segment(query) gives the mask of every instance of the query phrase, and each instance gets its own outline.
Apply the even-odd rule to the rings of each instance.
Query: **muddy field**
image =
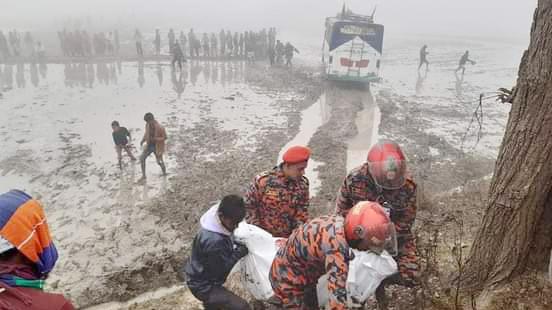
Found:
[[[65,292],[80,307],[99,305],[94,309],[192,309],[199,306],[183,287],[180,273],[201,213],[224,194],[242,191],[256,173],[271,168],[288,145],[307,144],[314,152],[307,174],[311,181],[313,215],[331,212],[337,190],[347,171],[363,162],[369,147],[380,138],[393,138],[403,145],[409,158],[411,171],[419,186],[424,207],[420,209],[418,225],[437,222],[450,211],[442,207],[437,214],[427,206],[446,201],[443,197],[471,181],[488,177],[492,170],[508,114],[508,106],[485,101],[483,131],[478,142],[476,127],[470,122],[479,94],[514,85],[520,47],[497,44],[490,46],[474,41],[467,42],[478,61],[478,67],[470,67],[464,78],[458,79],[454,74],[457,46],[448,42],[433,42],[435,58],[429,72],[418,74],[416,70],[416,42],[401,41],[389,44],[383,83],[367,88],[324,82],[307,46],[300,47],[303,55],[294,69],[270,68],[264,63],[194,61],[187,64],[182,72],[174,71],[163,62],[82,63],[40,67],[26,65],[0,66],[5,91],[0,103],[0,114],[4,117],[0,130],[6,150],[0,157],[0,191],[20,187],[41,198],[45,206],[61,258],[49,281],[49,289]],[[141,167],[125,158],[124,169],[118,170],[109,124],[115,118],[131,131],[135,147],[143,134],[142,115],[151,111],[168,130],[167,177],[162,177],[152,157],[148,162],[148,181],[142,185],[137,183]],[[140,294],[140,298],[125,305],[100,303],[128,300]]]

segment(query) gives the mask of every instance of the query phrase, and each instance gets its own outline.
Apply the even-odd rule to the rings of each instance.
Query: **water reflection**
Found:
[[[95,78],[95,74],[94,65],[92,64],[87,64],[86,68],[86,72],[87,84],[89,88],[92,88],[94,86]]]
[[[163,71],[162,67],[160,63],[157,63],[156,70],[157,78],[158,76],[159,85],[162,86],[163,82]]]
[[[36,63],[31,63],[30,68],[31,83],[32,83],[34,87],[37,87],[39,83],[38,67]]]
[[[143,61],[139,61],[138,64],[138,79],[137,79],[139,87],[142,89],[145,83],[144,70],[144,63]]]
[[[25,81],[24,72],[24,64],[22,63],[18,63],[16,66],[16,79],[17,87],[20,88],[24,88],[26,83]]]
[[[464,76],[463,74],[459,76],[455,71],[455,89],[456,95],[458,99],[462,100],[463,94],[463,86]]]
[[[420,71],[418,71],[418,75],[416,83],[416,94],[418,97],[421,93],[423,89],[423,85],[425,81],[427,78],[428,71],[426,70],[424,74],[422,75]]]
[[[39,73],[40,71],[40,77],[41,75],[42,79],[46,79],[47,75],[47,64],[41,61],[38,67]]]
[[[185,84],[184,75],[182,71],[179,71],[178,78],[177,75],[176,70],[171,70],[171,80],[173,85],[173,89],[177,94],[179,99],[181,96],[185,89]]]
[[[200,63],[197,61],[191,61],[190,64],[190,80],[193,86],[194,85],[195,87],[197,80],[198,76],[201,72],[202,71],[202,67]]]

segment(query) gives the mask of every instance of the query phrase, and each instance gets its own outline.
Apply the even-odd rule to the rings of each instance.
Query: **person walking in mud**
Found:
[[[43,288],[49,274],[55,266],[58,258],[58,253],[52,239],[45,214],[40,202],[34,199],[24,191],[12,190],[0,195],[0,246],[0,309],[51,310],[74,310],[72,303],[62,295],[45,292]]]
[[[235,242],[233,234],[238,225],[245,217],[244,199],[237,195],[227,195],[218,203],[213,206],[200,217],[200,228],[193,241],[191,256],[184,268],[187,285],[193,295],[203,303],[204,309],[209,310],[251,310],[247,301],[228,290],[223,285],[231,271],[238,261],[249,253],[245,245]]]
[[[132,153],[129,143],[131,139],[131,135],[127,128],[120,126],[118,121],[114,120],[111,124],[112,130],[112,135],[117,155],[119,168],[123,169],[122,168],[122,150],[124,149],[129,157],[130,157],[132,161],[135,161],[136,159]]]
[[[476,62],[470,59],[469,58],[469,51],[466,51],[462,56],[459,61],[459,65],[455,72],[456,73],[460,70],[462,70],[462,76],[464,75],[466,67],[465,69],[465,67],[468,62],[475,66]]]
[[[367,160],[364,164],[352,170],[344,180],[337,194],[336,205],[336,213],[346,218],[350,211],[359,201],[375,201],[385,208],[395,226],[399,252],[394,258],[398,265],[399,271],[397,275],[387,279],[375,293],[379,303],[385,303],[385,292],[384,288],[386,284],[396,284],[408,287],[413,287],[419,285],[420,275],[415,239],[412,229],[415,221],[417,211],[416,192],[416,183],[407,175],[406,157],[397,143],[387,140],[382,140],[373,146],[368,153]]]
[[[286,61],[286,66],[291,67],[292,65],[292,59],[294,55],[294,53],[299,53],[299,51],[289,42],[287,42],[284,49]]]
[[[302,146],[292,146],[284,153],[282,163],[270,170],[257,175],[246,191],[245,198],[247,215],[246,219],[249,224],[255,225],[269,232],[275,237],[287,238],[293,230],[308,221],[309,191],[309,181],[304,175],[311,152],[309,148]]]
[[[178,62],[179,70],[182,71],[182,64],[183,60],[184,62],[186,61],[184,58],[183,52],[180,45],[178,40],[177,39],[173,45],[173,49],[171,52],[173,58],[171,63],[173,71],[175,68],[175,63]]]
[[[152,113],[149,112],[144,115],[144,121],[146,122],[144,135],[140,143],[141,147],[145,142],[146,144],[140,157],[140,161],[142,174],[140,181],[144,181],[146,178],[146,160],[152,153],[156,156],[156,160],[162,171],[163,175],[166,175],[166,168],[165,164],[163,160],[163,155],[165,148],[165,142],[167,138],[165,129],[154,118]]]
[[[425,64],[426,66],[426,71],[428,71],[428,69],[429,63],[427,59],[427,54],[428,56],[429,52],[427,52],[427,45],[424,45],[420,50],[420,60],[418,70]]]

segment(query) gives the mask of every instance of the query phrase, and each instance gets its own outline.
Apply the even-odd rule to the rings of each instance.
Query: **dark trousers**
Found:
[[[250,306],[245,300],[240,297],[229,291],[225,288],[221,286],[222,287],[213,287],[206,296],[195,296],[202,301],[205,310],[251,310]]]

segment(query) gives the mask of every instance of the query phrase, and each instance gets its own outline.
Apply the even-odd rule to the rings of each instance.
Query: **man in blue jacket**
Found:
[[[193,242],[191,258],[185,267],[185,271],[188,287],[194,296],[203,302],[205,310],[219,309],[238,310],[247,310],[251,309],[246,301],[223,287],[228,275],[236,263],[248,253],[246,246],[234,242],[233,232],[245,216],[244,198],[236,195],[228,195],[223,198],[218,205],[211,207],[200,219],[200,229]]]

